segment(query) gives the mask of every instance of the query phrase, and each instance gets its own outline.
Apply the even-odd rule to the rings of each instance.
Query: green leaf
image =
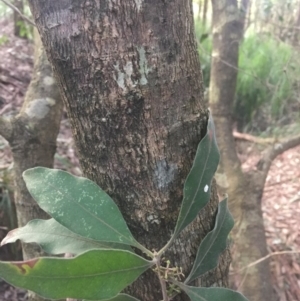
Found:
[[[139,301],[139,300],[129,295],[125,294],[119,294],[115,297],[110,299],[101,300],[102,301]],[[85,301],[89,301],[87,300],[82,300]],[[96,301],[101,301],[99,300]]]
[[[19,239],[26,243],[36,243],[40,245],[44,251],[50,254],[54,254],[71,253],[76,255],[92,249],[117,249],[130,250],[130,246],[114,243],[100,242],[77,235],[63,226],[53,219],[45,220],[40,220],[36,219],[29,222],[26,226],[12,230],[7,235],[1,242],[1,246],[8,243],[12,243]]]
[[[176,283],[177,284],[178,284],[181,289],[185,291],[188,296],[190,297],[191,301],[248,301],[243,295],[238,292],[229,289],[216,287],[211,288],[193,287],[187,286],[182,284]]]
[[[114,297],[122,290],[133,282],[136,278],[153,265],[153,262],[150,262],[128,251],[114,250],[92,250],[70,259],[56,258],[39,258],[21,262],[0,262],[0,277],[15,286],[24,288],[33,291],[44,298],[55,299],[71,298],[93,300],[109,299]]]
[[[197,252],[196,258],[192,269],[188,277],[185,282],[185,284],[199,277],[208,271],[214,268],[218,265],[219,255],[223,252],[227,245],[227,239],[229,232],[233,229],[234,221],[231,215],[227,206],[227,198],[219,203],[218,212],[216,217],[216,221],[214,229],[206,235],[206,236],[202,241]]]
[[[211,182],[218,165],[220,156],[216,141],[214,123],[211,115],[210,115],[207,128],[207,132],[204,138],[200,141],[191,171],[188,175],[184,185],[183,197],[183,201],[174,233],[173,239],[189,224],[195,219],[199,212],[208,202],[210,198],[211,186]]]
[[[140,248],[140,244],[134,239],[127,226],[117,206],[111,198],[98,186],[93,182],[86,178],[74,176],[64,171],[39,167],[25,170],[23,177],[30,193],[42,209],[48,213],[58,222],[73,232],[80,235],[94,240],[119,243],[135,246]]]

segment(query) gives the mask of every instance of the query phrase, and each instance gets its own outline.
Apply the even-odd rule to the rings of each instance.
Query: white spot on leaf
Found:
[[[204,192],[207,192],[209,188],[209,186],[207,185],[205,185],[204,190]]]

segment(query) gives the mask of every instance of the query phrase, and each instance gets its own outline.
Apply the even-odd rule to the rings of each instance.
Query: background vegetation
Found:
[[[291,31],[279,29],[286,26],[287,18],[291,24],[295,20],[290,17],[298,12],[297,1],[273,1],[253,1],[247,21],[243,40],[240,47],[238,80],[234,111],[234,118],[240,131],[244,130],[259,133],[275,127],[297,122],[299,117],[299,84],[300,68],[299,47],[296,41],[298,37],[300,28],[296,28],[291,25]],[[211,21],[208,17],[205,25],[201,16],[195,18],[196,33],[205,86],[208,88],[209,83],[212,44]],[[206,14],[210,17],[210,6]]]

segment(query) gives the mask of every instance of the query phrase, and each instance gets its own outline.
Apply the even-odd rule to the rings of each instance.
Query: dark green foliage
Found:
[[[161,258],[165,251],[183,229],[191,223],[210,199],[211,182],[219,161],[219,153],[216,142],[213,121],[211,117],[208,123],[206,136],[200,142],[193,165],[184,185],[184,196],[175,231],[168,244],[157,252],[152,252],[141,245],[133,238],[119,210],[113,201],[103,190],[90,180],[80,177],[76,177],[64,171],[38,167],[26,171],[23,176],[29,191],[41,207],[53,217],[49,221],[33,220],[24,227],[11,231],[1,244],[13,242],[19,239],[25,242],[35,242],[39,244],[49,253],[56,254],[67,252],[78,255],[73,258],[51,258],[43,257],[22,262],[0,262],[0,277],[14,285],[31,290],[44,297],[52,299],[75,298],[90,300],[131,301],[139,301],[132,297],[119,293],[145,271],[155,265],[157,275],[162,282],[167,282],[178,287],[188,295],[192,301],[214,300],[231,301],[246,301],[245,297],[240,294],[227,289],[190,287],[185,284],[197,278],[217,266],[219,257],[227,245],[227,237],[233,225],[233,221],[227,207],[227,199],[221,202],[219,206],[214,229],[204,238],[199,247],[192,271],[184,283],[178,283],[176,274],[167,274],[160,264]],[[139,248],[150,257],[150,261],[135,254],[129,245]],[[161,289],[164,293],[164,301],[168,301],[167,292],[164,284]]]

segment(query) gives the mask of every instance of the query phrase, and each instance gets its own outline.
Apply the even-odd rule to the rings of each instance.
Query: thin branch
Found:
[[[264,173],[268,173],[269,170],[272,163],[275,159],[278,156],[286,151],[299,145],[300,145],[300,135],[294,137],[286,139],[282,141],[278,140],[275,144],[267,149],[265,153],[261,159],[257,164],[257,169],[263,172]]]
[[[276,138],[264,138],[258,137],[245,133],[239,133],[241,132],[234,131],[233,134],[234,138],[244,140],[253,142],[259,144],[271,144],[275,142],[276,140]]]
[[[284,139],[276,138],[262,138],[258,137],[248,134],[244,133],[240,133],[234,130],[233,134],[234,138],[241,139],[249,141],[260,144],[273,144],[267,148],[264,152],[263,156],[259,161],[256,166],[259,171],[261,171],[263,176],[266,177],[269,170],[273,161],[280,155],[286,151],[299,145],[300,145],[300,135]]]
[[[0,0],[1,1],[9,7],[16,12],[26,21],[30,24],[34,26],[34,27],[36,26],[34,22],[32,21],[27,17],[23,14],[21,12],[19,9],[9,2],[5,0]]]
[[[169,301],[169,298],[167,293],[166,282],[163,278],[160,272],[161,266],[160,260],[161,260],[160,256],[156,256],[158,257],[155,257],[156,261],[157,273],[157,275],[159,279],[161,287],[163,297],[163,301]]]
[[[230,273],[231,275],[234,274],[240,273],[242,271],[256,265],[265,260],[273,256],[288,254],[300,254],[300,251],[281,251],[277,252],[274,252],[267,255],[253,262],[242,268],[237,271],[234,271]]]

